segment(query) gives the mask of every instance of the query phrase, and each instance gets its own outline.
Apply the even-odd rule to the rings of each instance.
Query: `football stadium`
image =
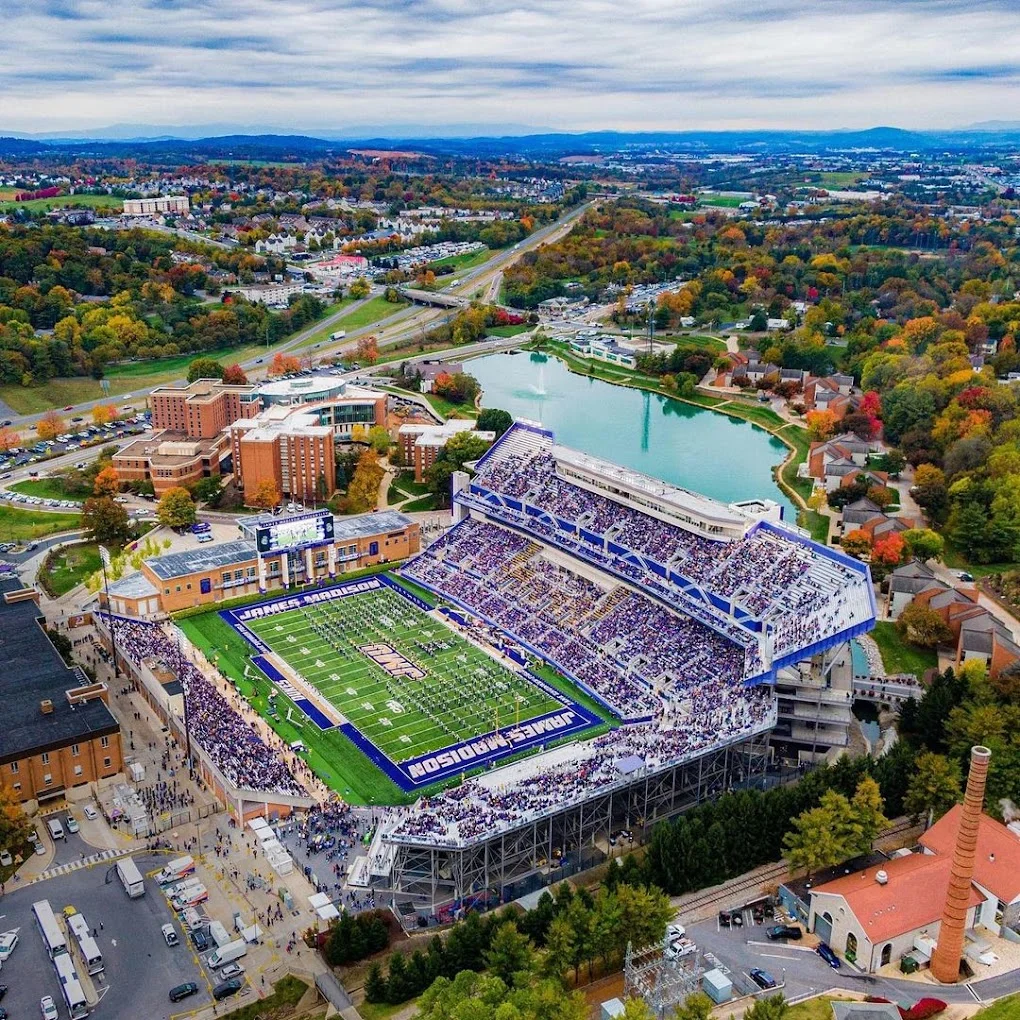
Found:
[[[311,776],[355,803],[406,805],[384,813],[369,858],[369,882],[391,890],[401,911],[442,913],[464,902],[503,902],[598,861],[616,830],[648,831],[655,822],[722,791],[760,782],[769,764],[769,734],[778,718],[774,685],[778,672],[831,654],[875,623],[874,595],[867,565],[811,541],[769,501],[725,504],[556,444],[552,432],[520,420],[482,456],[473,475],[454,475],[453,525],[400,566],[221,607],[176,621],[189,656],[166,628],[122,620],[122,637],[179,672],[194,733],[219,770],[240,785],[293,793]],[[263,737],[246,732],[204,672],[215,668],[270,725],[276,746],[299,750],[289,771]]]

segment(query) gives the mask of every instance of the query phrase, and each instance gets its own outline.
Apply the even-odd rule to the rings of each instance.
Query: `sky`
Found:
[[[185,126],[341,133],[371,125],[565,130],[856,129],[882,124],[917,129],[959,127],[985,120],[1020,120],[1020,0],[434,0],[1,0],[3,45],[0,55],[0,133],[74,132],[114,125]]]

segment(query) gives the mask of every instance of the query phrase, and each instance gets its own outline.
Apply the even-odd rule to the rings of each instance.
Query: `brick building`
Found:
[[[401,426],[398,435],[398,441],[401,445],[406,463],[414,468],[416,482],[422,482],[427,469],[436,459],[449,440],[455,435],[465,431],[490,443],[495,440],[495,433],[491,431],[480,431],[473,428],[475,421],[468,419],[450,419],[442,425],[435,425],[414,423]]]
[[[0,732],[0,781],[9,787],[30,813],[38,804],[117,777],[123,768],[120,727],[109,708],[106,684],[90,683],[82,670],[67,667],[45,632],[36,589],[23,589],[17,580],[0,581],[0,697],[4,706],[2,728]]]
[[[151,481],[157,497],[176,486],[189,486],[203,478],[221,474],[221,462],[229,449],[229,439],[224,429],[233,421],[252,419],[260,410],[260,397],[255,386],[225,384],[217,380],[202,379],[185,386],[158,387],[151,395],[153,435],[142,437],[123,447],[113,458],[113,465],[123,482]]]

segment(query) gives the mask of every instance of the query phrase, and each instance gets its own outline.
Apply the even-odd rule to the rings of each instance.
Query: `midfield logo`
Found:
[[[411,662],[405,657],[387,644],[379,643],[360,646],[359,650],[392,676],[405,676],[411,679],[419,680],[424,679],[427,675],[425,671]]]

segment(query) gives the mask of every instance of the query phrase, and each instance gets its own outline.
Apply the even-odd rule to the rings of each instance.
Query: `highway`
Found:
[[[488,302],[498,297],[504,270],[527,252],[560,239],[594,203],[588,202],[569,211],[553,223],[541,228],[514,247],[495,255],[486,262],[463,273],[459,283],[447,289],[446,293],[471,300],[477,296]],[[319,359],[355,351],[360,338],[375,334],[379,349],[393,346],[423,333],[453,314],[452,310],[412,306],[400,308],[391,315],[373,324],[349,331],[343,341],[327,341],[301,352]],[[347,306],[313,324],[258,356],[240,362],[253,381],[265,376],[268,359],[279,352],[291,353],[315,335],[338,323],[361,304]],[[124,394],[81,403],[65,413],[69,415],[89,412],[93,407],[114,403],[143,409],[147,395],[156,387],[147,387]],[[42,413],[10,417],[14,427],[21,428],[36,423]],[[229,352],[195,352],[195,357],[204,356],[229,358]],[[184,383],[184,378],[159,385]],[[374,292],[381,293],[381,288],[373,288]]]

